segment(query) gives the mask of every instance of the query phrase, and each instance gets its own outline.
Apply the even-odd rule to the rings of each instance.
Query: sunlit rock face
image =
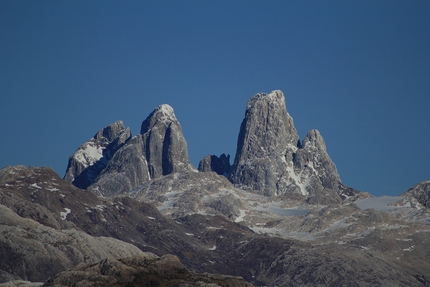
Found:
[[[276,89],[269,94],[260,93],[255,95],[248,101],[244,119],[241,125],[238,139],[236,156],[230,173],[229,178],[236,186],[256,190],[267,196],[277,196],[292,193],[297,193],[308,196],[322,191],[333,196],[329,201],[342,201],[336,191],[341,184],[339,175],[334,164],[327,153],[324,140],[317,130],[310,131],[301,144],[292,118],[287,111],[284,94]]]

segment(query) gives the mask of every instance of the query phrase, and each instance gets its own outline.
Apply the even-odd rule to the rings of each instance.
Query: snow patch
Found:
[[[103,153],[104,147],[98,146],[96,146],[92,143],[88,143],[83,149],[79,149],[74,155],[74,157],[77,161],[81,163],[86,167],[92,166],[93,165],[103,157]]]
[[[216,246],[215,245],[212,247],[207,249],[211,251],[216,250]]]
[[[33,183],[35,184],[31,184],[30,187],[39,188],[37,189],[42,189],[42,187],[38,186],[37,183]]]
[[[97,205],[95,208],[101,211],[104,211],[104,207],[105,208],[107,207],[104,205]]]
[[[234,220],[236,223],[244,221],[244,218],[246,214],[246,211],[242,209],[238,210],[240,211],[240,215]]]
[[[61,219],[64,220],[66,219],[67,215],[71,213],[71,209],[67,208],[63,208],[67,211],[65,212],[60,212]]]
[[[302,182],[301,178],[301,174],[297,175],[294,171],[293,167],[288,166],[287,169],[287,171],[289,175],[289,177],[293,179],[297,186],[299,186],[300,189],[302,194],[304,195],[308,195],[309,193],[306,189],[306,188],[309,184],[309,180],[308,179],[303,182]]]

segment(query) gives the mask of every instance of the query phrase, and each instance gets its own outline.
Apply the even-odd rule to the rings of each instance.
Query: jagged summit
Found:
[[[323,203],[338,202],[355,195],[355,191],[344,186],[341,182],[336,167],[327,153],[325,143],[320,133],[316,130],[311,130],[301,144],[292,118],[287,110],[284,94],[279,90],[275,90],[270,93],[259,93],[250,98],[246,106],[245,116],[240,128],[234,162],[231,166],[226,155],[219,157],[208,155],[199,163],[199,171],[215,171],[220,175],[226,176],[236,187],[254,190],[266,196],[280,196],[293,193],[302,195],[313,203]],[[71,159],[65,178],[79,187],[89,189],[98,195],[107,196],[127,192],[145,183],[172,173],[195,171],[189,160],[187,144],[183,135],[181,126],[175,115],[173,108],[165,103],[154,109],[142,123],[140,133],[132,138],[128,129],[119,121],[99,131],[93,139],[81,146]],[[342,195],[348,189],[348,196]],[[85,181],[80,180],[83,176]]]
[[[149,171],[151,178],[155,178],[175,172],[192,168],[188,155],[187,143],[182,133],[182,128],[174,113],[173,108],[166,104],[159,106],[143,121],[141,131],[142,138]]]
[[[166,104],[163,104],[154,109],[154,110],[147,118],[147,119],[142,122],[140,134],[144,134],[155,125],[160,122],[164,122],[168,123],[173,122],[177,122],[177,118],[176,117],[173,109],[170,105]]]
[[[180,124],[175,116],[173,108],[166,104],[158,106],[142,123],[141,128],[141,133],[128,140],[121,148],[117,150],[99,173],[97,178],[91,182],[89,189],[98,195],[107,196],[127,192],[136,187],[153,179],[175,172],[190,170],[194,169],[189,160],[187,146]]]
[[[125,127],[122,121],[117,121],[100,130],[89,140],[78,148],[75,153],[70,156],[64,179],[78,187],[84,189],[91,185],[97,177],[106,166],[116,151],[124,145],[131,137],[130,129]]]
[[[327,153],[325,143],[320,133],[316,130],[311,130],[301,144],[292,118],[287,111],[284,94],[278,89],[268,94],[258,93],[249,100],[246,107],[245,117],[241,125],[238,139],[236,156],[230,173],[229,178],[236,186],[256,190],[267,196],[276,196],[291,193],[295,193],[318,198],[317,203],[328,200],[332,202],[340,202],[342,193],[345,188],[342,184],[336,168]],[[321,194],[328,195],[321,198]]]
[[[257,156],[274,152],[278,152],[283,149],[288,145],[296,146],[299,138],[293,122],[292,118],[287,111],[284,94],[279,90],[275,90],[269,94],[259,93],[254,96],[248,101],[244,119],[241,125],[236,155],[234,164],[238,164],[238,160],[249,154],[253,154]]]

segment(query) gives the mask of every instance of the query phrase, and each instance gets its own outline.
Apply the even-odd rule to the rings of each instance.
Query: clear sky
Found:
[[[430,1],[285,1],[157,1],[37,1],[1,0],[0,5],[0,167],[19,164],[51,167],[63,177],[69,156],[100,129],[117,120],[123,120],[135,136],[139,132],[141,123],[155,107],[166,102],[174,108],[188,144],[190,158],[195,167],[204,155],[227,153],[234,157],[239,129],[248,99],[257,93],[281,89],[286,97],[287,107],[302,140],[310,129],[319,129],[326,142],[328,151],[336,165],[344,184],[377,195],[398,195],[420,181],[430,180]]]

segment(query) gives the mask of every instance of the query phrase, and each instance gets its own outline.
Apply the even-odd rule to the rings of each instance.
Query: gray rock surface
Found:
[[[203,158],[199,163],[198,169],[200,172],[204,172],[213,171],[220,175],[225,175],[227,176],[229,171],[231,167],[230,162],[230,155],[227,155],[223,154],[219,157],[218,157],[214,155],[208,155]]]
[[[430,208],[430,181],[424,181],[417,184],[412,187],[405,193],[402,195],[415,198],[418,202],[427,208]]]
[[[287,166],[292,170],[292,154],[297,148],[299,137],[293,123],[293,120],[286,110],[285,98],[281,91],[274,91],[269,94],[260,93],[255,95],[248,101],[245,114],[245,118],[242,122],[238,138],[236,154],[231,173],[229,177],[232,182],[238,186],[255,190],[267,196],[271,196],[283,194],[287,192],[300,192],[300,188],[296,186],[295,182],[287,172]],[[286,159],[287,153],[291,158]]]
[[[257,94],[248,101],[244,120],[241,125],[238,139],[236,157],[229,178],[236,186],[256,190],[260,193],[267,196],[279,196],[294,193],[310,196],[310,202],[323,204],[332,203],[338,203],[349,196],[341,197],[345,191],[351,194],[350,196],[357,195],[354,191],[342,185],[338,172],[327,152],[325,143],[320,133],[316,130],[311,130],[301,144],[291,116],[286,110],[285,97],[281,91],[277,90],[267,94],[261,93]]]
[[[129,142],[116,152],[112,159],[93,184],[88,189],[98,196],[110,196],[112,195],[126,193],[132,189],[150,180],[150,176],[148,168],[148,163],[144,154],[144,143],[141,135],[138,135],[129,140]]]
[[[63,180],[49,168],[42,168],[17,166],[0,169],[0,269],[0,275],[19,284],[18,278],[34,281],[44,281],[56,272],[73,269],[54,276],[53,283],[63,285],[107,285],[117,282],[117,286],[124,286],[139,278],[149,278],[139,271],[149,266],[155,279],[184,274],[194,275],[183,268],[175,269],[168,266],[182,266],[178,259],[169,255],[162,264],[162,255],[175,254],[186,267],[195,272],[205,272],[240,276],[258,286],[425,286],[429,284],[430,259],[426,255],[430,246],[427,208],[416,209],[406,206],[398,206],[393,210],[409,210],[410,218],[406,220],[396,212],[383,212],[372,209],[363,210],[353,203],[334,204],[326,206],[308,204],[304,213],[295,206],[306,198],[298,193],[294,201],[290,195],[271,197],[235,188],[225,177],[213,172],[201,172],[193,171],[169,174],[149,182],[135,193],[154,203],[167,214],[165,218],[152,205],[138,201],[128,196],[101,198],[86,190],[79,189]],[[156,254],[161,258],[145,260],[145,255],[130,255],[128,245],[116,239],[131,243],[143,251]],[[223,281],[212,283],[200,279],[196,282],[185,281],[188,286],[205,286],[192,284],[217,284],[221,286]],[[427,220],[414,221],[421,212]],[[131,257],[133,259],[118,259],[117,254]],[[227,278],[216,274],[214,278]],[[164,273],[157,273],[161,266]],[[164,281],[158,281],[162,287]]]
[[[88,141],[79,147],[74,154],[70,156],[64,179],[78,187],[84,189],[91,185],[105,167],[117,150],[125,144],[131,138],[130,129],[125,127],[121,121],[118,121],[100,130]]]
[[[176,118],[172,107],[166,104],[163,104],[156,108],[143,122],[141,128],[141,133],[144,145],[145,156],[148,162],[149,173],[151,178],[157,178],[172,173],[189,170],[193,169],[188,156],[187,144],[183,135],[181,126]]]
[[[41,282],[61,271],[75,266],[80,263],[90,262],[108,257],[118,258],[126,254],[133,255],[141,254],[141,251],[136,247],[132,245],[112,238],[104,237],[93,237],[84,232],[73,229],[56,230],[56,229],[42,225],[37,222],[30,219],[20,217],[10,209],[0,204],[0,235],[0,258],[2,258],[0,268],[4,271],[16,275],[25,280]]]
[[[182,133],[182,129],[177,119],[172,108],[168,105],[164,104],[156,108],[143,122],[141,128],[141,133],[135,136],[117,151],[95,182],[89,188],[91,191],[100,196],[109,196],[117,194],[125,193],[138,186],[151,180],[171,173],[190,170],[194,169],[189,160],[188,155],[187,145]]]
[[[248,287],[255,286],[237,277],[206,273],[202,274],[195,273],[187,269],[176,256],[170,255],[165,255],[160,258],[151,253],[147,253],[139,256],[125,258],[117,260],[113,259],[106,259],[94,264],[81,265],[73,270],[63,272],[47,282],[44,286],[79,286],[83,285],[100,286],[157,286],[208,287],[224,286],[227,287]]]

